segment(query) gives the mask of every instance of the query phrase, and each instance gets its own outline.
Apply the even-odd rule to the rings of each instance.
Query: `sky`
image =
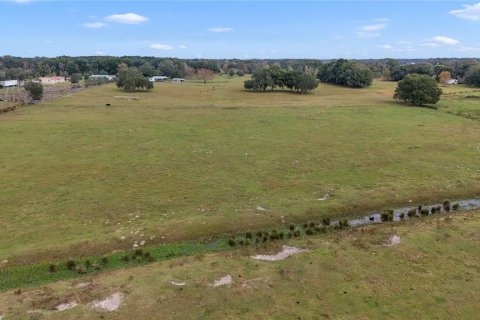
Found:
[[[0,0],[0,55],[10,55],[26,57],[41,56],[52,57],[62,55],[78,56],[87,55],[132,55],[185,58],[237,58],[241,59],[314,58],[320,59],[341,58],[383,58],[480,57],[480,1],[310,1],[306,2],[270,1],[156,1],[152,0],[120,1],[111,1]]]

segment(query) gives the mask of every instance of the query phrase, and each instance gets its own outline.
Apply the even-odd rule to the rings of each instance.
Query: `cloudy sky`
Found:
[[[216,1],[202,2],[138,0],[134,1],[85,1],[0,0],[0,27],[1,33],[0,55],[31,56],[86,55],[140,55],[191,58],[379,58],[387,57],[408,58],[441,57],[480,57],[480,2],[458,1],[370,1],[321,1],[297,2],[251,1]]]

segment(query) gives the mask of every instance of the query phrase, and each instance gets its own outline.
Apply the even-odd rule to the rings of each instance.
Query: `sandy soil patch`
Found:
[[[171,284],[175,286],[184,286],[187,284],[184,282],[170,281]]]
[[[292,255],[304,252],[308,251],[307,250],[289,246],[283,246],[283,250],[274,255],[258,255],[252,256],[250,257],[257,260],[270,261],[276,261],[283,260]]]
[[[117,292],[108,297],[103,300],[97,300],[92,302],[92,306],[94,309],[108,311],[113,311],[117,310],[120,306],[122,302],[123,297],[123,293]]]
[[[78,303],[75,301],[71,301],[71,302],[60,304],[56,306],[56,310],[61,312],[62,311],[63,311],[74,308],[74,307],[78,306]]]
[[[230,286],[232,284],[233,280],[232,276],[230,275],[228,275],[216,280],[211,284],[209,285],[212,287],[217,287],[226,285]]]
[[[401,243],[401,239],[400,236],[399,236],[395,234],[395,235],[390,236],[388,240],[383,243],[385,244],[382,244],[386,247],[389,247],[397,245]]]

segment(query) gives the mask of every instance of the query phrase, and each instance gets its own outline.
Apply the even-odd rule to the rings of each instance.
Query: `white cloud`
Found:
[[[380,33],[376,32],[370,32],[360,31],[356,33],[358,34],[357,35],[361,38],[371,38],[380,36]]]
[[[189,48],[185,45],[180,45],[179,48],[182,49],[186,49]]]
[[[378,45],[377,47],[381,49],[388,50],[396,49],[391,45],[387,44],[382,44],[384,45]]]
[[[101,56],[106,55],[106,53],[102,51],[96,51],[95,53],[96,55],[100,55]]]
[[[456,45],[460,42],[458,40],[451,38],[443,36],[436,36],[432,38],[432,41],[435,43],[446,45]]]
[[[422,44],[421,45],[421,46],[428,47],[438,47],[439,45],[438,43],[432,42],[426,42]]]
[[[91,23],[87,23],[83,24],[83,27],[91,29],[100,29],[106,26],[107,26],[107,24],[102,22],[89,22]]]
[[[230,32],[234,30],[233,28],[229,27],[213,27],[215,28],[211,28],[207,29],[208,31],[217,33]]]
[[[361,30],[364,31],[378,31],[384,29],[385,29],[386,25],[384,24],[376,24],[372,25],[366,25],[361,27]]]
[[[162,50],[166,51],[174,49],[172,46],[164,44],[159,43],[155,43],[150,45],[150,48],[158,50]]]
[[[115,22],[125,24],[140,24],[148,21],[149,19],[146,17],[133,13],[128,13],[124,14],[113,14],[106,17],[105,18],[106,21]]]
[[[461,46],[460,47],[455,49],[456,51],[464,53],[473,53],[480,52],[480,48],[473,47],[469,47]]]
[[[28,4],[34,1],[35,0],[13,0],[13,2],[20,4]]]
[[[463,5],[463,9],[459,9],[450,11],[449,13],[459,18],[469,20],[473,20],[477,21],[480,20],[480,2],[472,5],[468,5],[470,4]]]
[[[373,21],[380,22],[387,22],[391,20],[388,18],[377,18],[372,20],[375,20]]]

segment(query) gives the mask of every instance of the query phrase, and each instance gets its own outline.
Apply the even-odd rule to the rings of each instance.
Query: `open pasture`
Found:
[[[371,210],[411,203],[437,202],[446,198],[468,197],[480,193],[480,127],[477,120],[445,112],[460,104],[456,94],[448,95],[441,101],[439,110],[404,107],[393,102],[394,83],[377,81],[368,89],[351,89],[323,84],[311,94],[301,95],[275,91],[263,93],[245,92],[242,87],[243,78],[218,77],[210,83],[158,84],[152,92],[125,93],[112,85],[92,88],[35,106],[22,108],[0,116],[0,173],[2,188],[0,195],[0,260],[22,263],[61,257],[107,252],[117,248],[131,248],[134,242],[174,242],[293,221],[302,221],[327,215],[352,216]],[[474,90],[459,86],[448,90],[455,92]],[[474,104],[467,103],[469,110],[476,110]]]

